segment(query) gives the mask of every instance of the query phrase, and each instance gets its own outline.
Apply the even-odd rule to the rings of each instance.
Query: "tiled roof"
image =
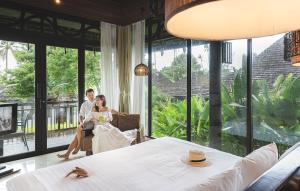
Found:
[[[286,75],[292,72],[294,77],[295,77],[300,75],[300,67],[292,67],[291,63],[284,60],[284,50],[283,37],[274,43],[258,55],[253,57],[253,67],[252,65],[253,79],[256,80],[266,80],[270,86],[272,85],[278,76],[282,74]],[[168,79],[158,72],[153,74],[153,85],[159,88],[163,92],[168,95],[172,97],[186,97],[186,78],[177,81],[173,83]],[[192,95],[201,95],[204,97],[208,97],[209,91],[209,80],[207,76],[202,75],[198,75],[194,72],[192,75]],[[235,76],[234,73],[227,73],[226,75],[222,75],[222,83],[229,87]]]
[[[292,73],[294,77],[296,77],[300,75],[300,67],[293,67],[289,61],[285,61],[284,58],[284,38],[281,38],[278,40],[265,50],[257,56],[254,56],[253,61],[253,68],[252,66],[253,78],[255,80],[267,80],[268,84],[272,85],[278,76],[282,74],[285,75]]]

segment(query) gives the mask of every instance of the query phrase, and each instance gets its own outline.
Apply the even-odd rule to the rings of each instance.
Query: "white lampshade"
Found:
[[[221,40],[242,39],[266,36],[298,30],[300,29],[300,0],[165,0],[165,24],[167,31],[175,36],[188,39],[209,40]]]

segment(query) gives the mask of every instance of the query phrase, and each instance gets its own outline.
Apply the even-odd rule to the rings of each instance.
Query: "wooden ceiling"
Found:
[[[73,16],[90,20],[99,21],[103,21],[112,23],[120,25],[126,25],[146,18],[150,15],[149,6],[149,0],[62,0],[60,5],[55,4],[53,0],[10,0],[8,1],[17,4],[15,5],[27,6],[62,14]]]

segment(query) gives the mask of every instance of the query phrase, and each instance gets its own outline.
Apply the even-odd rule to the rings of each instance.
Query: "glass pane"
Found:
[[[28,44],[16,42],[0,40],[0,157],[23,153],[35,150],[35,74],[34,70],[35,60],[35,48],[33,44]]]
[[[222,123],[223,127],[222,132],[222,150],[233,154],[242,156],[246,154],[246,138],[247,124],[246,120],[247,88],[247,40],[236,40],[228,42],[232,45],[232,64],[224,63],[222,65],[222,89],[221,93],[222,99]]]
[[[300,67],[292,67],[291,62],[284,60],[284,34],[278,35],[253,39],[253,104],[253,121],[254,147],[256,148],[274,141],[278,146],[281,154],[286,149],[300,140]]]
[[[87,89],[91,88],[94,90],[95,94],[95,95],[99,95],[101,92],[100,93],[101,79],[101,62],[100,64],[101,57],[101,53],[99,52],[89,51],[85,51],[85,89]]]
[[[208,145],[209,118],[209,44],[198,41],[192,41],[192,85],[191,83],[192,90],[191,107],[192,121],[191,125],[192,129],[192,142],[203,145]]]
[[[78,123],[78,77],[78,61],[77,50],[73,49],[57,47],[48,46],[47,49],[47,124],[48,131],[47,135],[48,139],[47,142],[48,148],[60,146],[69,144],[74,136]]]
[[[152,105],[153,115],[152,128],[154,137],[170,136],[182,139],[186,139],[186,114],[187,110],[186,97],[187,89],[186,91],[187,78],[186,80],[187,70],[186,41],[178,39],[173,39],[171,40],[165,40],[158,43],[160,44],[153,48],[152,58],[153,64],[152,69]]]

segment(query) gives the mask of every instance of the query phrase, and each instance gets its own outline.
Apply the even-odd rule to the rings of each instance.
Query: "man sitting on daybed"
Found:
[[[77,129],[76,134],[73,140],[69,146],[67,152],[63,154],[58,154],[57,156],[60,158],[69,159],[69,156],[72,151],[72,154],[77,154],[80,149],[80,144],[82,128],[84,123],[84,120],[87,116],[92,110],[92,109],[95,105],[94,94],[94,90],[90,88],[86,90],[86,96],[88,100],[83,103],[80,108],[79,119],[79,125]]]

